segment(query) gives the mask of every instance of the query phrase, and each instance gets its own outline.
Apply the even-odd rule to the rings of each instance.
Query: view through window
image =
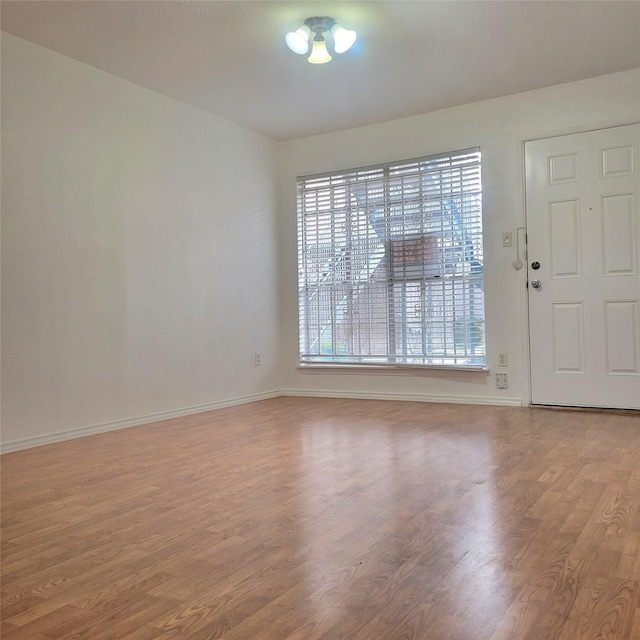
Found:
[[[392,365],[482,367],[486,365],[482,229],[481,156],[478,147],[430,157],[298,179],[299,334],[301,364]]]

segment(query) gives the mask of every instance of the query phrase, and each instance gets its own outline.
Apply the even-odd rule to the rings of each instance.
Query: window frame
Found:
[[[466,149],[416,158],[298,177],[296,181],[297,193],[298,315],[299,368],[307,368],[365,370],[390,370],[395,369],[428,370],[439,369],[487,371],[484,295],[482,187],[480,146]],[[427,353],[422,339],[422,352],[418,355],[407,353],[407,340],[403,338],[401,355],[396,354],[394,330],[408,331],[406,319],[401,322],[390,316],[390,305],[386,310],[387,348],[384,354],[354,354],[340,355],[336,353],[335,334],[341,323],[334,317],[324,324],[331,328],[332,353],[323,355],[321,345],[316,345],[317,353],[309,353],[303,348],[311,343],[309,331],[309,270],[306,265],[304,252],[312,245],[308,242],[305,216],[309,213],[304,201],[309,183],[321,184],[331,200],[335,197],[333,181],[342,182],[340,189],[346,193],[346,204],[342,204],[348,219],[354,211],[367,208],[363,205],[353,204],[353,188],[368,187],[367,174],[383,185],[384,193],[383,217],[386,230],[385,235],[383,260],[386,277],[384,285],[392,298],[394,287],[399,286],[406,292],[407,285],[413,282],[420,284],[422,301],[426,284],[442,277],[438,284],[442,284],[442,332],[455,332],[455,326],[445,323],[445,307],[449,295],[455,297],[455,285],[468,289],[479,286],[481,293],[481,319],[466,320],[465,354],[460,355],[447,352],[446,339],[443,354]],[[404,277],[397,278],[393,261],[394,251],[415,258],[422,251],[428,253],[428,245],[434,237],[439,245],[444,245],[445,228],[442,222],[439,231],[424,231],[436,218],[425,209],[436,201],[441,204],[437,215],[444,217],[445,202],[452,202],[453,194],[460,199],[460,208],[465,208],[464,199],[475,198],[474,210],[470,215],[474,227],[472,240],[474,250],[479,249],[479,260],[474,261],[476,273],[448,274],[446,281],[451,284],[452,290],[448,295],[445,291],[445,276],[427,276],[424,263],[420,274],[407,276],[407,258],[400,260]],[[404,196],[394,201],[388,196],[395,182],[402,177],[402,171],[415,166],[420,168],[413,176],[423,180],[440,173],[438,185],[441,193],[438,199],[429,200],[426,196],[411,200]],[[406,216],[404,207],[415,209],[416,203],[420,210],[419,215],[411,214],[421,224],[421,233],[413,234],[404,232],[392,234],[390,225],[401,221],[404,229]],[[467,352],[469,328],[474,321],[481,330],[481,339],[476,341],[472,356]],[[455,180],[441,177],[446,173],[459,175],[460,187],[457,191],[450,186]],[[468,176],[476,174],[474,190],[463,187]],[[329,205],[332,226],[340,207]],[[443,183],[449,184],[450,199],[442,195]],[[435,321],[422,319],[422,327],[436,325]],[[374,228],[370,212],[365,219],[369,227]],[[333,244],[329,243],[335,258],[338,245],[334,240]],[[320,247],[320,231],[316,230],[316,249]],[[361,330],[367,323],[358,323],[350,326]],[[347,236],[351,239],[342,248],[346,254],[353,236]],[[350,293],[353,295],[355,279],[350,279]],[[468,247],[460,245],[455,248],[466,253]],[[399,204],[403,214],[392,213]],[[371,282],[372,271],[367,271],[368,279],[364,282]],[[465,219],[459,214],[466,234]],[[319,298],[321,287],[320,281],[316,289]],[[413,266],[420,269],[420,259]],[[481,347],[479,353],[475,351],[477,344]],[[358,181],[360,176],[364,176],[362,184]],[[466,156],[478,158],[464,160]],[[316,212],[322,208],[316,205]]]

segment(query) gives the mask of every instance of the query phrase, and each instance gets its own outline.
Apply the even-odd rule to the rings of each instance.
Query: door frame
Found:
[[[640,124],[640,120],[633,120],[592,128],[582,128],[533,137],[526,137],[521,139],[521,161],[520,166],[522,182],[522,204],[524,235],[522,257],[524,264],[524,277],[522,290],[524,298],[524,303],[522,307],[524,315],[523,324],[523,379],[526,379],[527,393],[526,392],[527,407],[548,407],[571,408],[571,405],[549,405],[533,403],[532,374],[532,352],[530,322],[529,272],[528,253],[528,233],[529,213],[527,206],[526,159],[526,143],[573,135],[596,132],[621,127]]]

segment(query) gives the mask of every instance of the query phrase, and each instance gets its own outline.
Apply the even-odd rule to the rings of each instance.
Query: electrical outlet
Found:
[[[502,352],[498,353],[498,366],[501,367],[507,367],[508,365],[508,356],[507,352]]]
[[[261,366],[261,353],[259,352],[255,352],[254,359],[255,366]]]
[[[513,245],[513,239],[512,232],[503,232],[502,235],[502,246],[505,247],[512,247]]]
[[[508,387],[508,383],[507,374],[505,373],[497,373],[496,376],[496,388],[501,389],[507,389]]]

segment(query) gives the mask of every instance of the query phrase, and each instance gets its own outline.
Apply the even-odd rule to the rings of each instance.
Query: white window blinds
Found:
[[[485,366],[482,224],[480,150],[476,148],[431,157],[298,179],[299,315],[300,363],[481,367]]]

